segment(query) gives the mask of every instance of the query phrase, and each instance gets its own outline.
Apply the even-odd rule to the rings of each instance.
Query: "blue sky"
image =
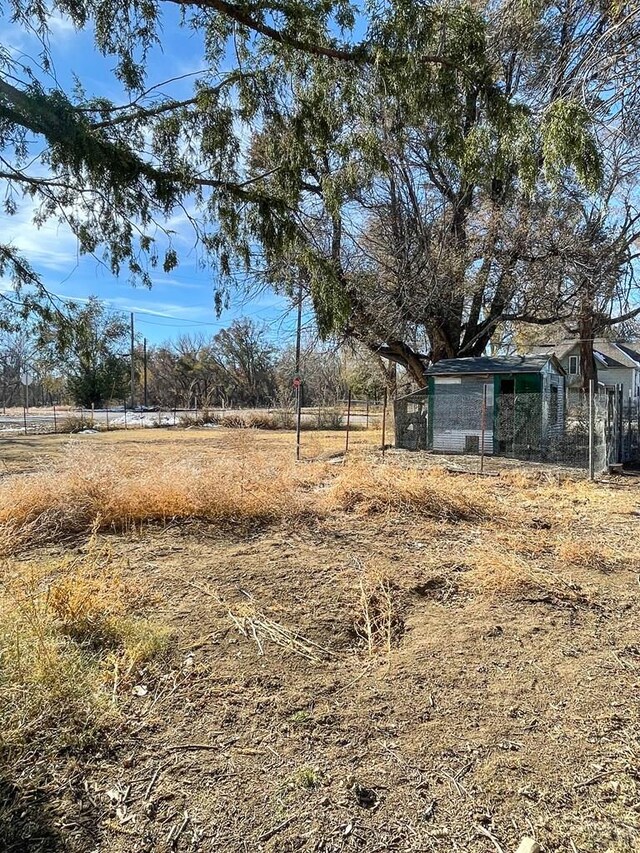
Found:
[[[249,297],[240,292],[233,295],[230,307],[217,317],[214,309],[212,272],[199,268],[199,253],[184,217],[175,217],[170,222],[180,259],[179,267],[168,275],[159,270],[153,271],[153,289],[133,288],[124,276],[118,279],[94,257],[79,256],[77,242],[68,227],[52,219],[39,229],[33,223],[33,208],[26,199],[15,216],[0,215],[3,242],[11,243],[22,251],[49,291],[63,297],[79,300],[95,295],[114,309],[135,312],[136,326],[140,335],[155,343],[191,332],[214,333],[240,316],[250,316],[254,321],[267,323],[273,337],[287,343],[294,338],[295,314],[287,300],[268,291]],[[102,57],[94,50],[91,31],[76,32],[68,20],[59,17],[53,24],[50,39],[56,77],[64,88],[69,87],[75,74],[83,84],[87,95],[106,97],[124,104],[127,99],[113,74],[116,59]],[[148,66],[148,85],[203,69],[203,48],[200,36],[189,29],[179,27],[179,11],[169,4],[162,4],[164,18],[162,44],[150,54]],[[5,19],[0,22],[0,43],[25,62],[38,55],[39,45],[35,37]],[[176,97],[189,97],[193,79],[188,78],[163,89]]]

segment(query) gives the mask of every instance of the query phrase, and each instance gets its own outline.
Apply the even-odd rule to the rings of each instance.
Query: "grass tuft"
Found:
[[[0,760],[2,768],[1,788],[14,792],[0,810],[0,838],[24,842],[28,846],[30,834],[43,832],[29,804],[39,799],[52,771],[104,743],[119,721],[118,696],[134,682],[140,667],[147,664],[167,647],[168,634],[163,627],[144,618],[136,609],[149,603],[143,590],[123,580],[121,568],[93,536],[86,554],[76,558],[52,558],[24,563],[6,561],[2,566],[3,581],[0,590]]]
[[[58,540],[66,536],[89,532],[97,522],[100,530],[127,532],[144,523],[166,523],[178,519],[198,519],[222,522],[263,522],[300,513],[299,486],[304,481],[308,481],[309,471],[296,470],[293,463],[282,465],[260,462],[249,452],[240,456],[223,454],[201,458],[184,458],[177,450],[160,460],[144,455],[124,457],[115,451],[101,453],[82,445],[71,444],[62,463],[41,473],[16,476],[0,485],[0,553],[11,553],[26,545]]]
[[[354,632],[363,646],[367,655],[372,656],[381,650],[390,655],[394,640],[403,632],[403,625],[394,600],[391,583],[388,577],[376,570],[362,571],[359,581],[359,598],[353,621]]]
[[[504,510],[486,491],[482,484],[467,481],[463,490],[458,479],[437,470],[425,471],[408,470],[381,466],[374,467],[356,463],[345,468],[343,473],[337,478],[327,491],[327,501],[330,508],[365,514],[387,513],[405,510],[442,520],[476,520],[488,518],[498,518],[504,515]]]

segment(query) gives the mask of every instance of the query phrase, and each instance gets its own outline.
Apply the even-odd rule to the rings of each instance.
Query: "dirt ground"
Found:
[[[505,519],[448,522],[408,512],[357,514],[345,512],[261,525],[217,526],[196,522],[149,527],[132,534],[106,536],[115,553],[126,558],[129,574],[150,584],[157,602],[154,615],[172,628],[174,646],[163,670],[140,674],[140,689],[125,701],[123,725],[103,750],[66,775],[56,827],[70,850],[127,853],[142,851],[361,851],[454,851],[514,853],[523,835],[536,839],[544,851],[616,852],[640,850],[640,638],[638,634],[640,487],[635,477],[614,479],[591,486],[559,482],[551,469],[507,466],[513,478],[485,477],[486,490],[507,507],[517,500],[524,513],[520,527]],[[117,442],[123,453],[135,453],[139,443],[185,447],[183,452],[218,452],[232,440],[224,430],[175,432],[157,431],[76,437],[88,443]],[[391,609],[389,645],[367,653],[359,625],[365,576],[384,578]],[[0,450],[7,474],[35,470],[64,448],[62,437],[30,436],[3,441]],[[374,464],[399,467],[443,465],[443,459],[391,451],[383,462],[374,447],[380,437],[364,432],[351,435],[351,451]],[[530,567],[539,581],[522,586],[486,583],[470,569],[484,556],[484,572],[514,564]],[[305,458],[341,450],[343,434],[303,435]],[[266,456],[293,446],[292,434],[251,434]],[[259,625],[283,625],[305,648],[272,639]],[[452,474],[463,492],[475,474]],[[573,550],[558,550],[565,537]],[[456,459],[458,468],[477,463]]]

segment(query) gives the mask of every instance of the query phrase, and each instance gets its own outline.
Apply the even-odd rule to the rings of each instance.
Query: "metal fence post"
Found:
[[[382,443],[381,447],[382,451],[383,458],[385,454],[385,448],[386,420],[386,416],[388,396],[388,391],[385,385],[384,394],[383,408],[382,425]]]
[[[301,428],[302,406],[302,381],[297,373],[294,381],[296,390],[296,460],[300,461],[301,443]]]
[[[589,475],[590,481],[594,480],[594,379],[589,379],[588,406],[588,453]]]
[[[481,427],[480,450],[480,472],[482,473],[484,469],[484,448],[485,438],[486,420],[487,398],[487,387],[485,382],[483,385],[483,396],[481,416]]]
[[[348,451],[349,445],[350,424],[351,414],[352,393],[350,389],[348,392],[347,413],[346,435],[345,450],[345,456]]]
[[[617,461],[622,464],[625,460],[624,445],[624,408],[623,385],[619,383],[618,390],[618,397],[619,421],[618,425],[619,435],[619,457]]]

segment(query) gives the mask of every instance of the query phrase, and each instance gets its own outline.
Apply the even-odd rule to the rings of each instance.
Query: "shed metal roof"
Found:
[[[541,355],[492,357],[478,357],[447,359],[439,361],[427,369],[426,374],[434,376],[441,375],[484,374],[513,373],[540,373],[550,360],[554,362],[555,369],[561,372],[562,370],[553,357],[548,355]]]

